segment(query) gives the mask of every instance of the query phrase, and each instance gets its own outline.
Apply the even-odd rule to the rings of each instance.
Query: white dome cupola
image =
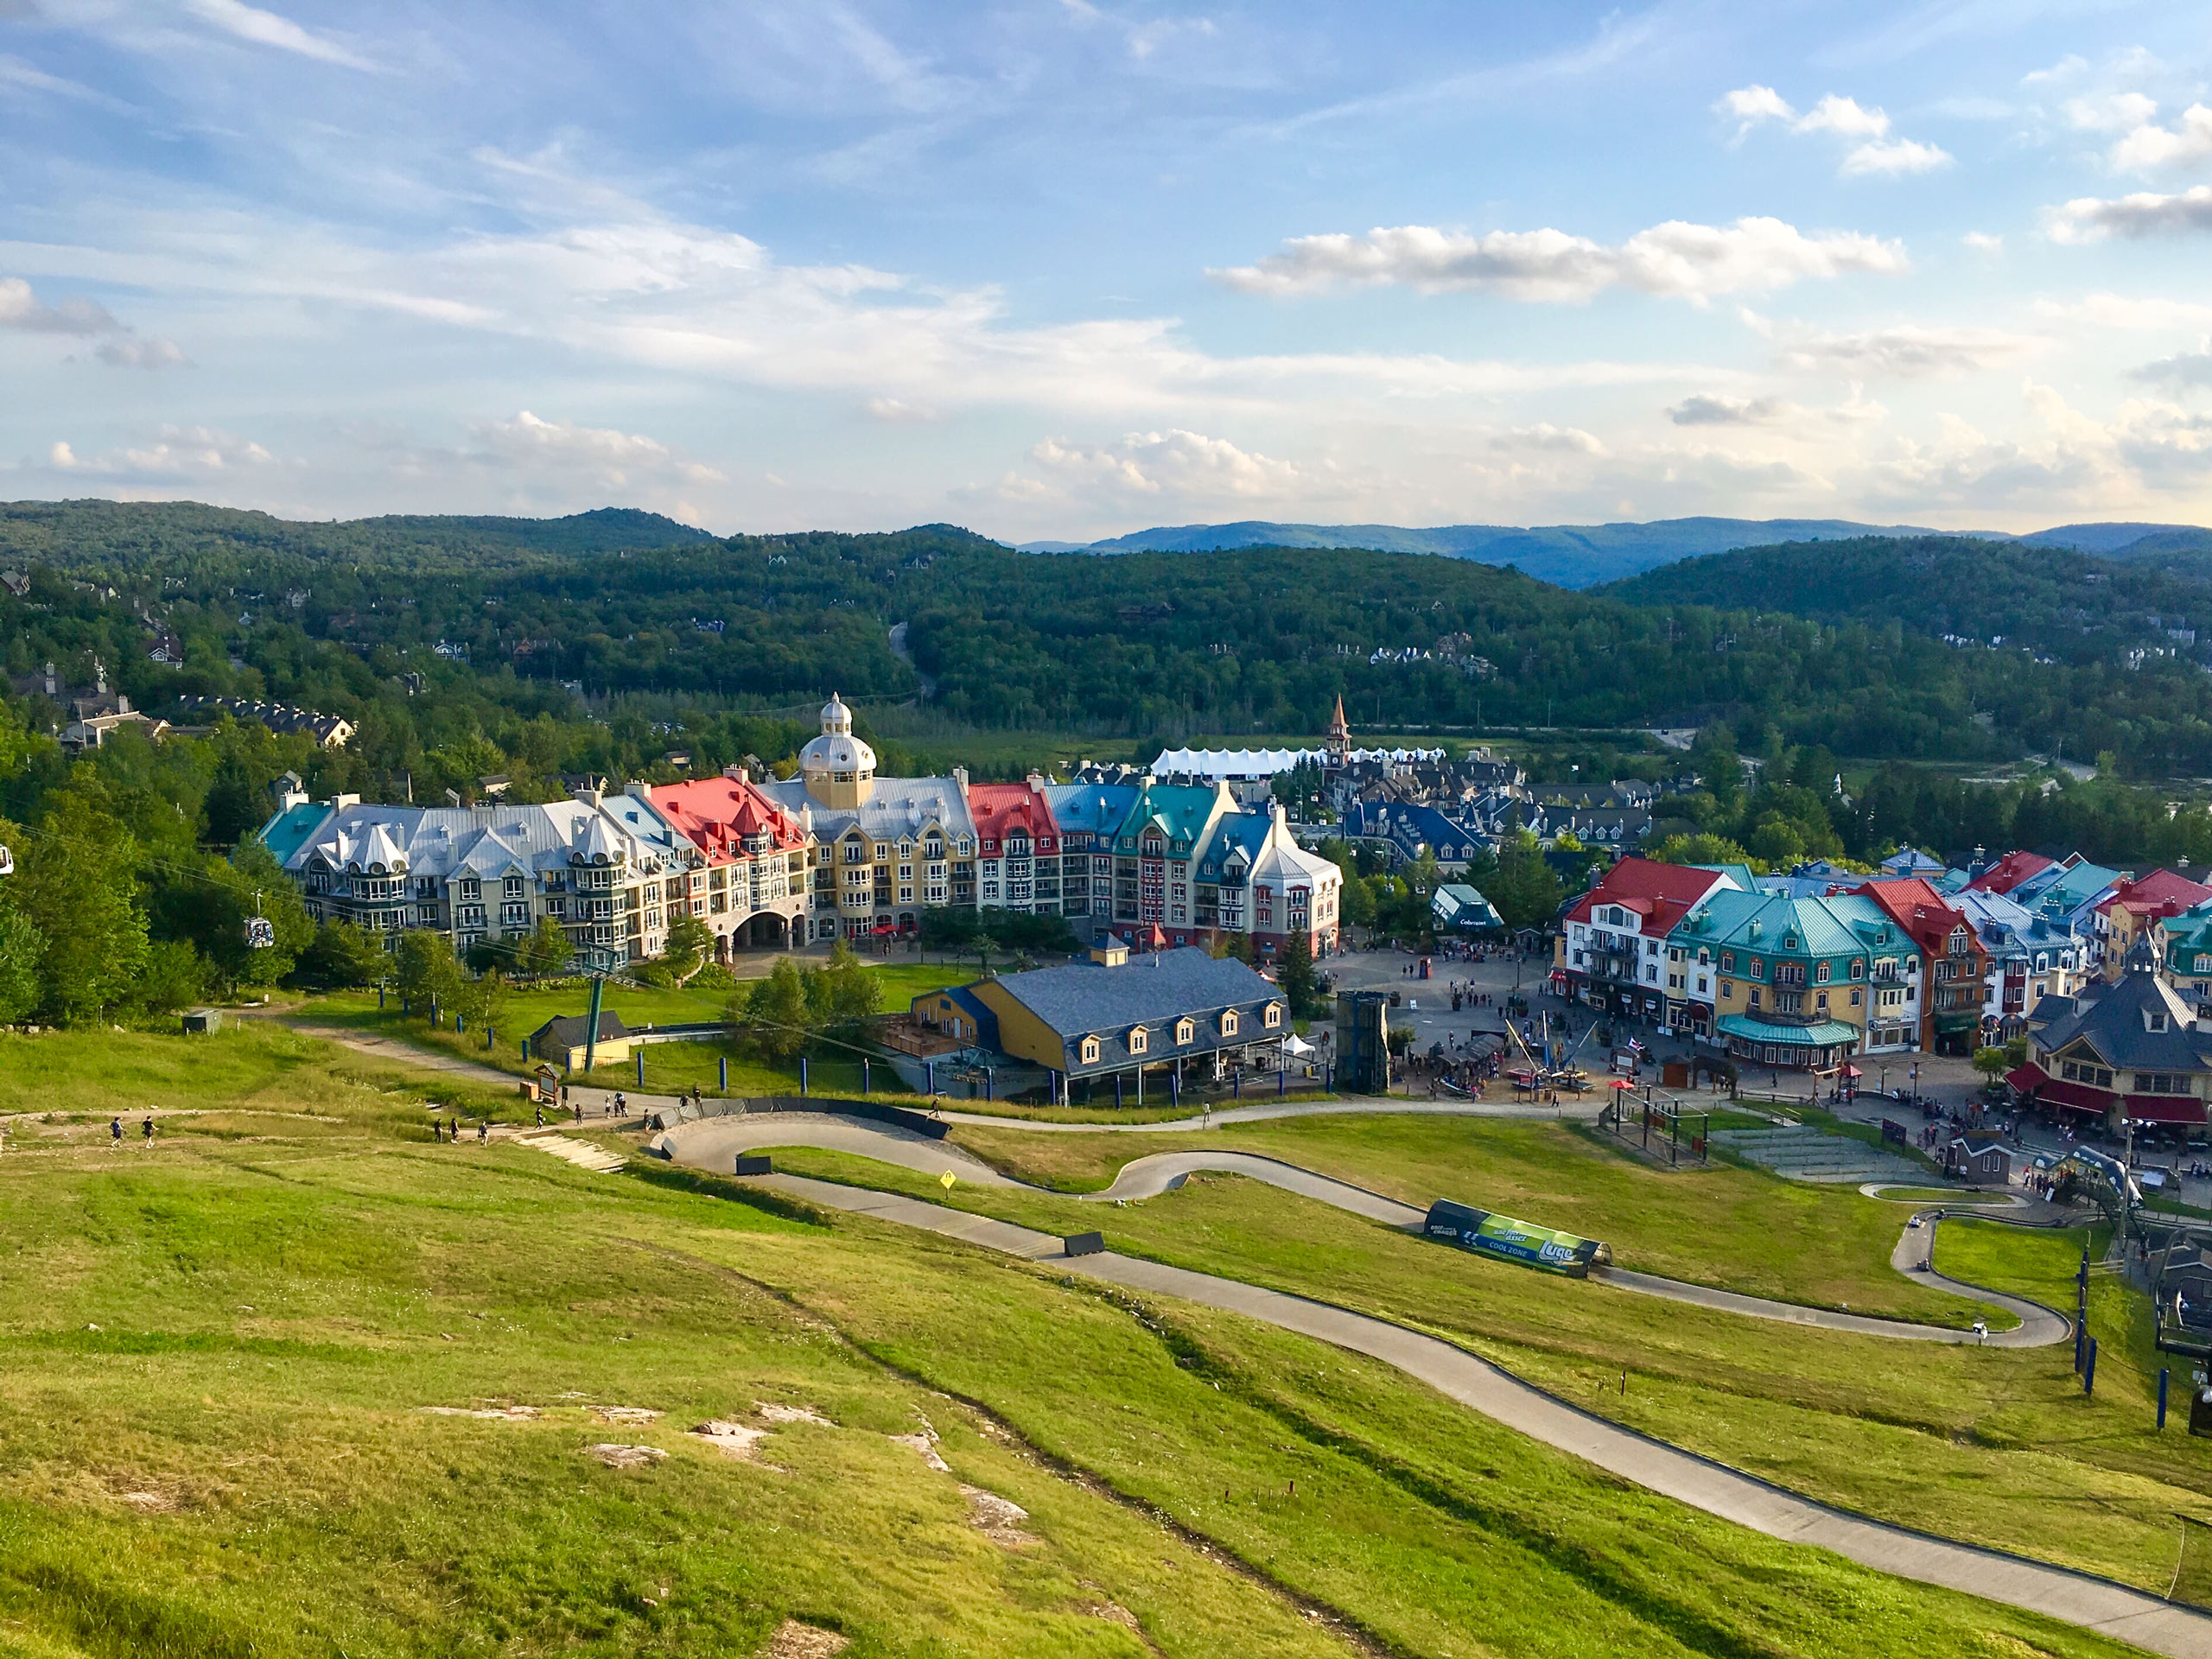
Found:
[[[852,734],[852,716],[849,709],[835,693],[821,711],[821,734],[804,746],[798,759],[807,792],[815,799],[831,808],[857,809],[871,793],[877,761],[871,746]]]

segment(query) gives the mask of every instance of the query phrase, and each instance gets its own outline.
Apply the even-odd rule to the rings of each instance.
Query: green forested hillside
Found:
[[[429,711],[401,688],[410,674],[525,717],[575,711],[561,683],[713,710],[800,710],[833,688],[865,705],[921,700],[967,725],[1142,736],[1319,730],[1339,694],[1357,726],[1392,730],[1731,725],[1747,745],[1768,733],[1844,756],[1974,760],[2052,750],[2151,776],[2212,774],[2212,677],[2167,629],[2212,621],[2212,590],[2152,565],[1950,537],[1812,543],[1694,560],[1608,590],[1578,594],[1465,560],[1352,550],[1268,549],[1116,556],[1026,555],[944,524],[890,534],[749,537],[606,550],[657,526],[636,515],[558,521],[394,520],[310,526],[207,509],[91,504],[19,509],[0,524],[37,582],[27,601],[0,598],[10,671],[21,675],[51,654],[81,679],[93,652],[149,707],[191,691],[273,696],[364,717],[370,750],[392,767]],[[148,662],[148,644],[166,632],[181,650],[181,666]]]

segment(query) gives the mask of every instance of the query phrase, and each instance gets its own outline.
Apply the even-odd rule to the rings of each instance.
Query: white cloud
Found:
[[[213,478],[276,466],[276,457],[258,442],[222,429],[203,426],[182,427],[162,426],[152,442],[130,446],[91,457],[79,457],[67,441],[56,441],[49,447],[44,464],[53,470],[113,478],[156,479]]]
[[[2047,228],[2053,240],[2077,245],[2101,240],[2113,235],[2136,238],[2168,232],[2212,230],[2212,186],[2198,186],[2176,194],[2139,193],[2115,199],[2079,198],[2046,212]]]
[[[1814,108],[1795,122],[1793,130],[1799,132],[1829,131],[1844,137],[1879,137],[1887,134],[1891,123],[1885,112],[1880,109],[1862,107],[1853,99],[1831,93],[1825,96]]]
[[[169,340],[126,334],[105,340],[95,348],[95,354],[102,363],[113,366],[153,371],[187,365],[188,359],[181,348]]]
[[[2043,342],[2033,337],[1980,327],[1934,327],[1898,324],[1889,327],[1853,333],[1810,335],[1796,341],[1785,354],[1786,360],[1808,370],[1835,369],[1890,378],[1916,378],[1975,372],[1999,365],[2036,350]]]
[[[2129,378],[2139,381],[2199,387],[2212,387],[2212,337],[2201,341],[2196,352],[2177,353],[2145,364],[2129,372]]]
[[[0,279],[0,327],[87,337],[122,331],[123,326],[100,305],[80,298],[70,298],[53,306],[39,301],[29,283],[21,279]]]
[[[931,406],[888,397],[879,397],[868,399],[862,408],[872,419],[889,424],[923,424],[935,422],[940,418],[938,412]]]
[[[1757,425],[1770,424],[1786,420],[1800,412],[1796,405],[1772,395],[1745,400],[1712,394],[1694,394],[1665,411],[1673,423],[1682,426]]]
[[[2099,422],[2071,408],[2057,390],[2030,381],[2022,387],[2023,402],[2043,430],[2017,438],[1989,436],[1956,416],[1946,416],[1935,442],[1902,441],[1893,456],[1877,466],[1872,486],[1876,494],[1925,506],[1942,501],[1990,505],[2094,507],[2140,499],[2143,489],[2200,488],[2212,474],[2212,416],[2194,416],[2171,404],[2138,400],[2124,404],[2111,422]]]
[[[39,300],[28,281],[16,278],[0,279],[0,328],[102,340],[93,353],[99,359],[113,366],[158,369],[183,365],[187,360],[181,350],[171,340],[140,336],[99,304],[77,296],[51,305]]]
[[[237,38],[322,61],[359,69],[373,67],[368,61],[346,48],[273,12],[243,3],[243,0],[184,0],[185,9],[202,21]]]
[[[2193,165],[2212,157],[2212,108],[2200,103],[2190,106],[2171,129],[2151,124],[2147,118],[2157,107],[2144,99],[2145,118],[2115,144],[2110,158],[2112,165],[2120,170],[2138,171]]]
[[[1862,272],[1891,274],[1908,266],[1902,245],[1858,233],[1805,234],[1777,219],[1746,217],[1725,228],[1672,221],[1644,230],[1615,248],[1554,229],[1470,234],[1416,226],[1376,229],[1359,237],[1339,233],[1294,238],[1254,265],[1209,271],[1215,279],[1243,292],[1282,296],[1350,286],[1404,285],[1425,292],[1486,291],[1526,301],[1576,302],[1615,286],[1700,302],[1721,293],[1770,291],[1798,281]]]
[[[1906,139],[1866,143],[1854,148],[1845,157],[1839,168],[1840,176],[1892,176],[1928,172],[1951,165],[1954,157],[1938,147]]]
[[[1931,171],[1950,165],[1954,158],[1937,146],[1904,138],[1890,138],[1891,119],[1883,109],[1861,105],[1853,98],[1829,92],[1802,117],[1773,88],[1756,84],[1725,94],[1713,108],[1737,118],[1740,124],[1734,138],[1739,142],[1753,127],[1767,121],[1781,122],[1794,134],[1827,133],[1859,141],[1846,152],[1839,166],[1840,177],[1894,177]]]
[[[1038,443],[1031,454],[1033,460],[1069,486],[1091,495],[1118,499],[1169,498],[1196,502],[1269,496],[1293,489],[1301,482],[1300,470],[1291,463],[1241,448],[1231,442],[1182,429],[1128,434],[1119,444],[1085,445],[1052,436]]]
[[[460,453],[462,460],[473,465],[587,479],[608,490],[623,490],[641,479],[675,479],[691,483],[721,483],[724,475],[713,468],[684,460],[657,440],[611,429],[587,427],[569,421],[546,421],[524,410],[510,421],[486,423],[471,429],[472,446]]]
[[[2069,99],[2063,107],[2068,123],[2076,130],[2090,131],[2124,131],[2148,124],[2155,116],[2158,106],[2156,100],[2139,92],[2130,91]]]
[[[1602,456],[1607,453],[1606,446],[1595,435],[1580,428],[1562,428],[1548,423],[1537,423],[1497,435],[1491,441],[1491,448],[1503,450],[1524,449]]]
[[[1736,137],[1739,141],[1752,127],[1766,120],[1792,121],[1796,112],[1772,87],[1755,84],[1725,93],[1713,107],[1717,112],[1727,114],[1740,123]]]
[[[127,111],[130,106],[84,85],[50,73],[12,54],[0,54],[0,87],[61,97],[118,111]],[[8,16],[4,4],[0,4],[0,19]]]
[[[2097,292],[2075,301],[2041,300],[2032,308],[2037,316],[2054,322],[2085,323],[2096,327],[2126,330],[2159,331],[2212,327],[2212,305],[2159,297],[2142,298]]]
[[[1963,245],[1980,252],[1995,253],[2002,251],[2004,245],[2003,236],[1979,232],[1970,232],[1963,234],[1961,238]]]

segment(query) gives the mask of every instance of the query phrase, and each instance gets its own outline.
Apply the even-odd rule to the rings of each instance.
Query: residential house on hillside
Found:
[[[2212,1036],[2196,1018],[2195,1010],[2159,976],[2148,940],[2138,939],[2115,982],[2089,981],[2074,996],[2050,996],[2036,1007],[2028,1023],[2031,1058],[2005,1079],[2033,1104],[2101,1119],[2109,1132],[2120,1133],[2127,1122],[2193,1128],[2207,1123],[2207,1100],[2212,1100]]]
[[[1557,941],[1552,976],[1567,998],[1611,1014],[1659,1021],[1664,1016],[1679,969],[1663,961],[1669,933],[1688,911],[1718,889],[1735,887],[1734,878],[1718,871],[1629,857],[1617,862],[1567,909]]]
[[[195,695],[179,698],[178,709],[202,721],[218,714],[227,714],[238,721],[260,724],[276,735],[305,733],[314,737],[320,747],[331,749],[343,747],[355,734],[356,727],[345,717],[260,700]]]

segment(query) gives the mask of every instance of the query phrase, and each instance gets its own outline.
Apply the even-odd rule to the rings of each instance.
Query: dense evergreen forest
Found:
[[[1693,559],[1599,592],[1567,592],[1507,569],[1409,553],[1278,548],[1117,556],[1021,554],[950,525],[885,534],[706,537],[652,515],[611,512],[555,521],[387,518],[323,526],[199,507],[86,503],[0,510],[0,559],[32,571],[32,593],[0,597],[10,672],[21,676],[51,655],[79,680],[95,652],[146,707],[194,691],[270,696],[353,715],[372,739],[405,713],[426,750],[462,731],[575,719],[575,696],[632,694],[717,713],[794,715],[833,686],[862,705],[924,700],[954,723],[1151,736],[1317,731],[1338,694],[1357,727],[1395,731],[1729,726],[1748,745],[1777,730],[1786,742],[1859,758],[1976,760],[2052,752],[2154,779],[2212,774],[2212,677],[2183,632],[2212,620],[2212,587],[2150,560],[2120,563],[2058,549],[1940,537],[1826,542]],[[149,662],[149,641],[168,637],[181,663]],[[379,765],[410,765],[388,743]]]

